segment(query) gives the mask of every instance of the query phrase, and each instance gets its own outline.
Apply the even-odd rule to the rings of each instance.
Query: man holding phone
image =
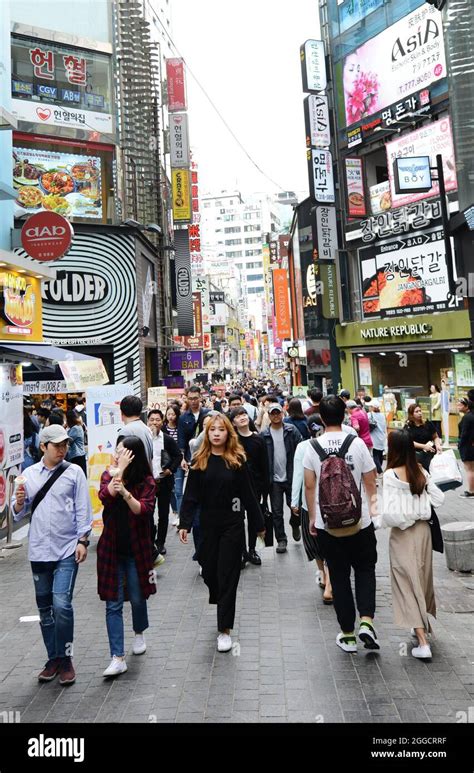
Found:
[[[39,681],[51,681],[59,672],[59,681],[62,686],[75,682],[75,671],[72,663],[74,618],[72,603],[72,597],[79,564],[86,560],[89,543],[88,536],[92,527],[92,510],[85,476],[79,467],[64,461],[69,447],[69,438],[65,429],[57,424],[41,429],[39,437],[40,447],[44,454],[41,461],[27,468],[18,482],[11,503],[15,522],[30,514],[30,523],[28,557],[31,563],[41,630],[49,659],[38,677]]]

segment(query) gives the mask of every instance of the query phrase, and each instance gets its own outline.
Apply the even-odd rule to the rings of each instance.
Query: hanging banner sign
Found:
[[[280,341],[287,338],[291,338],[291,319],[288,292],[289,283],[286,269],[272,269],[273,281],[274,305],[276,324],[276,336]]]
[[[170,147],[170,159],[171,167],[178,168],[184,168],[189,167],[190,160],[189,147],[188,124],[188,116],[184,112],[183,114],[170,114],[169,119]]]
[[[190,185],[190,171],[187,169],[171,169],[172,176],[173,218],[174,222],[178,224],[188,223],[192,222],[191,190]]]
[[[304,108],[306,135],[306,144],[308,148],[325,148],[329,147],[331,140],[329,117],[328,97],[318,94],[306,97],[304,101]]]
[[[186,86],[185,81],[185,67],[183,59],[175,58],[166,60],[167,83],[168,109],[170,113],[177,111],[187,110]]]
[[[190,257],[189,248],[189,237],[187,228],[182,230],[174,230],[175,260],[177,310],[178,335],[194,335],[193,309],[192,300],[192,287]]]
[[[303,89],[307,93],[323,91],[327,88],[327,79],[324,42],[321,40],[307,40],[300,48],[300,53],[302,73]]]
[[[308,160],[310,188],[311,195],[317,202],[324,203],[335,203],[335,197],[333,171],[332,156],[331,152],[326,150],[308,150]]]
[[[318,260],[331,260],[335,261],[337,258],[338,245],[337,224],[336,211],[335,207],[327,206],[318,206],[316,209],[316,224],[317,234],[318,256]]]

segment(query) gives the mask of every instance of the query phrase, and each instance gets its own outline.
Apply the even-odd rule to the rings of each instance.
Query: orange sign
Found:
[[[277,336],[280,340],[291,338],[291,320],[288,293],[288,278],[286,269],[273,269],[274,301],[275,314],[277,327]]]

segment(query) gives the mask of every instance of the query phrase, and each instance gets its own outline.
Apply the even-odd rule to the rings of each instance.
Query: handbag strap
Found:
[[[41,502],[45,497],[48,492],[61,475],[71,466],[69,462],[63,461],[36,494],[33,500],[31,508],[30,518],[31,518],[35,510]]]

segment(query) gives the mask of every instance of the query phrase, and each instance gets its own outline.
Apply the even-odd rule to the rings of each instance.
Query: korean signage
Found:
[[[441,216],[440,202],[436,200],[411,204],[393,211],[384,211],[373,217],[361,221],[362,241],[368,242],[394,235],[407,233],[411,230],[417,231],[427,228],[434,221],[438,220]],[[388,188],[384,187],[379,199],[383,203],[382,210],[386,210],[391,197],[385,198]],[[388,183],[373,187],[382,189],[382,185],[387,187]]]
[[[67,47],[50,42],[12,35],[12,111],[17,119],[31,123],[89,129],[111,134],[113,130],[111,94],[111,58],[106,54],[73,47]]]
[[[170,352],[169,371],[184,371],[200,369],[203,367],[203,351],[181,351],[177,352]]]
[[[281,340],[291,337],[291,323],[288,290],[289,284],[287,270],[275,268],[272,272],[273,278],[273,290],[276,325],[276,336]]]
[[[269,245],[270,259],[270,263],[271,267],[278,267],[279,263],[278,248],[278,241],[270,241],[268,247]]]
[[[317,92],[324,91],[327,85],[327,81],[324,42],[320,40],[307,40],[300,48],[300,54],[302,71],[303,91],[308,92]]]
[[[459,353],[454,356],[455,361],[456,381],[457,386],[464,387],[472,387],[474,384],[474,361],[471,354],[463,354]]]
[[[383,6],[385,0],[343,0],[338,9],[339,21],[339,30],[341,34],[364,19],[375,10]]]
[[[388,180],[384,182],[370,187],[369,190],[370,206],[372,215],[376,215],[390,210],[392,205],[391,203],[390,184]]]
[[[193,309],[192,300],[192,284],[189,245],[189,238],[187,229],[183,229],[174,231],[175,257],[176,287],[177,307],[177,323],[179,335],[194,335]]]
[[[17,193],[13,214],[17,217],[42,211],[48,211],[72,218],[76,217],[96,219],[102,219],[102,175],[101,158],[94,156],[82,155],[31,148],[13,147],[13,183]]]
[[[400,137],[386,144],[388,170],[391,189],[392,207],[398,207],[418,201],[425,198],[439,195],[439,185],[435,181],[430,191],[415,193],[407,192],[400,195],[396,194],[393,162],[398,158],[428,156],[431,160],[431,166],[436,166],[436,155],[441,154],[443,158],[443,165],[445,180],[446,192],[457,190],[456,164],[450,118],[446,117],[432,123],[416,131]]]
[[[345,58],[343,64],[343,84],[346,127],[360,121],[445,77],[447,73],[443,36],[442,15],[431,5],[425,4],[369,40]]]
[[[304,101],[304,108],[306,135],[306,143],[307,147],[318,148],[325,148],[329,147],[331,140],[329,117],[328,97],[316,93],[315,95],[309,95]]]
[[[170,114],[169,121],[170,143],[170,157],[171,167],[178,168],[184,168],[188,167],[190,162],[189,147],[188,122],[188,117],[186,113],[178,114]]]
[[[147,393],[147,410],[160,409],[165,415],[167,406],[167,386],[157,386],[148,388]]]
[[[332,158],[331,152],[327,150],[308,150],[308,159],[310,187],[311,196],[318,202],[323,203],[335,203],[335,197]]]
[[[318,260],[336,260],[338,247],[337,225],[336,212],[335,207],[327,206],[318,206],[316,209],[316,225],[317,233],[318,255]]]
[[[207,276],[195,276],[193,271],[192,282],[193,292],[200,293],[201,299],[202,329],[204,333],[210,333],[210,304],[209,281]]]
[[[410,156],[408,157],[397,157],[394,161],[394,178],[395,190],[397,194],[428,192],[432,187],[430,160],[430,156],[414,157]]]
[[[27,340],[32,341],[42,341],[42,309],[40,280],[36,278],[10,270],[0,269],[0,339],[11,341]]]
[[[182,111],[187,109],[184,63],[182,59],[166,59],[168,106],[169,112]]]
[[[359,250],[362,296],[363,317],[386,317],[408,314],[428,313],[456,309],[458,300],[450,295],[444,236],[442,229],[433,229],[411,236],[399,236],[395,241],[387,241]]]
[[[358,158],[345,158],[345,165],[348,203],[348,213],[349,217],[359,217],[367,215],[366,211],[362,159]]]
[[[403,122],[407,122],[416,117],[422,117],[430,113],[431,109],[431,101],[429,89],[424,89],[416,93],[401,99],[395,103],[372,115],[368,120],[346,130],[346,139],[348,148],[354,147],[370,137],[377,136],[376,133],[383,129],[387,130],[393,127],[393,131],[400,127]]]
[[[66,382],[67,391],[84,391],[87,387],[105,385],[109,380],[107,372],[100,358],[93,358],[86,360],[71,360],[58,362],[61,371]]]
[[[189,240],[190,256],[193,276],[202,275],[205,270],[203,257],[201,247],[201,227],[200,223],[201,219],[199,208],[199,196],[198,171],[197,164],[193,161],[191,165],[191,192],[192,224],[188,227],[189,235]]]
[[[172,176],[173,214],[173,218],[174,222],[179,224],[191,222],[192,218],[190,179],[190,171],[187,169],[171,169]]]

